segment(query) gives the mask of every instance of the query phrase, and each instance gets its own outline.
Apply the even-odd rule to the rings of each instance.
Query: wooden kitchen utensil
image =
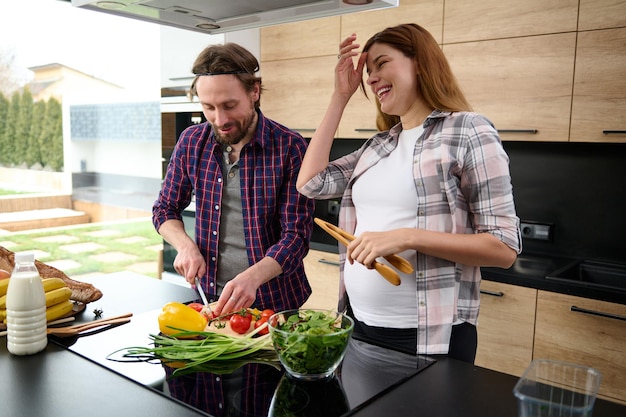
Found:
[[[126,314],[104,319],[96,320],[91,322],[64,327],[55,328],[51,327],[47,329],[47,334],[62,337],[74,336],[87,330],[117,324],[123,324],[129,322],[133,314],[131,313],[126,313]]]
[[[346,247],[356,237],[330,223],[318,218],[314,218],[315,223],[317,224],[330,235],[336,239]],[[394,285],[400,285],[400,277],[395,271],[386,265],[376,261],[374,263],[374,268],[387,280]],[[400,271],[406,273],[412,273],[414,270],[410,263],[405,259],[397,255],[393,254],[384,257],[388,262]]]

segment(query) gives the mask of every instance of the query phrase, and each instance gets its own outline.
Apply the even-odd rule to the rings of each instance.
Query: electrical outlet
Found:
[[[328,202],[328,214],[335,216],[338,216],[340,208],[340,202],[336,200],[332,200]]]
[[[521,230],[523,238],[539,240],[547,241],[551,241],[553,236],[553,226],[549,224],[533,222],[521,222]]]

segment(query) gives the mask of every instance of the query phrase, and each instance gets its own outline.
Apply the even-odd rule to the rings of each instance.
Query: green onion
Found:
[[[279,368],[278,359],[274,350],[269,334],[255,337],[262,328],[258,328],[243,337],[235,337],[223,334],[211,332],[197,332],[183,331],[169,336],[149,334],[153,347],[130,347],[118,350],[109,355],[108,359],[113,360],[112,355],[120,352],[124,352],[122,356],[127,359],[139,359],[143,361],[151,361],[157,359],[166,365],[176,363],[177,367],[174,371],[174,375],[200,371],[218,373],[228,373],[247,363],[265,363]]]

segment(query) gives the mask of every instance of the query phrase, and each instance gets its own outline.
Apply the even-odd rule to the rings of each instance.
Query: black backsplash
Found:
[[[550,242],[525,239],[523,243],[525,253],[540,254],[626,263],[626,169],[626,144],[527,142],[504,142],[505,149],[509,155],[515,202],[518,215],[523,221],[550,223],[554,228],[553,238]],[[315,225],[311,248],[333,252],[338,251],[336,242]],[[359,139],[342,139],[334,141],[331,159],[352,151],[364,142]],[[316,216],[335,224],[337,220],[336,212],[332,207],[333,201],[316,201]]]
[[[626,144],[587,143],[503,142],[510,159],[510,167],[517,213],[522,220],[554,224],[554,239],[550,242],[527,240],[523,242],[525,252],[618,262],[623,263],[626,259],[626,188],[625,181]]]

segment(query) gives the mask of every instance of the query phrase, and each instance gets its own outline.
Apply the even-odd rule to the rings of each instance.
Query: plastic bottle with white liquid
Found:
[[[10,353],[17,355],[28,355],[37,353],[45,349],[47,345],[46,301],[42,281],[34,262],[34,254],[29,252],[20,252],[15,254],[15,266],[11,275],[6,297],[7,331],[7,347]]]

